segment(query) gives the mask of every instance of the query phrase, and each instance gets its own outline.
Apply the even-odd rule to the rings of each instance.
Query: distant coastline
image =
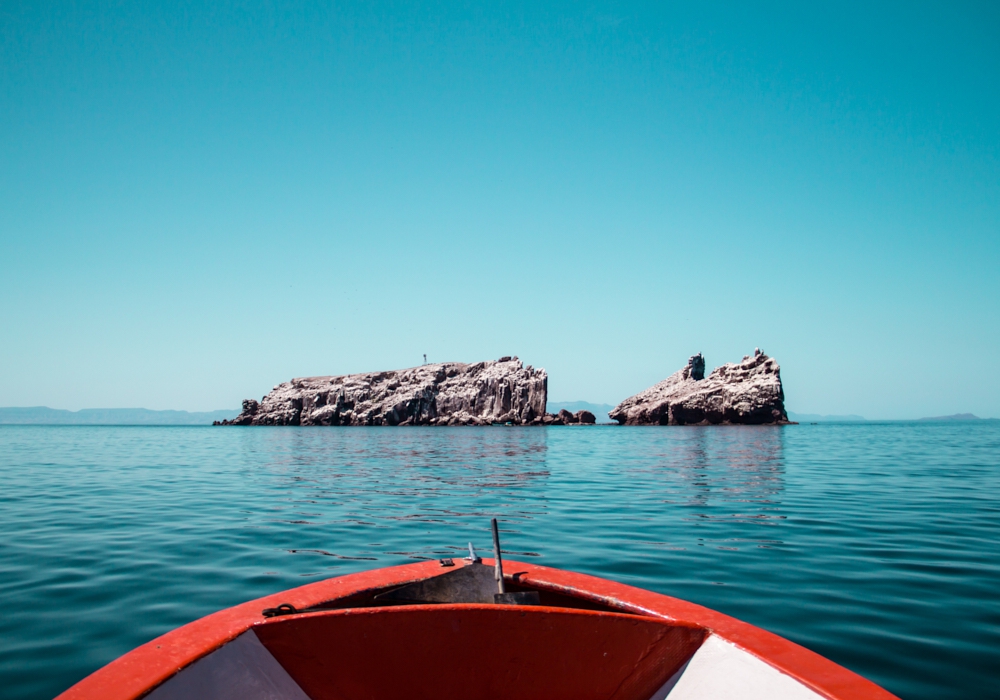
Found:
[[[872,422],[982,422],[1000,421],[998,418],[982,418],[970,413],[965,413],[934,417],[927,417],[915,419],[880,419],[872,421],[862,416],[853,414],[841,415],[828,415],[797,413],[789,411],[788,414],[790,419],[800,423],[832,422],[843,423]]]
[[[918,419],[922,422],[943,422],[966,421],[995,421],[1000,419],[994,418],[982,418],[970,413],[962,413],[945,416],[931,417]]]
[[[212,425],[213,421],[233,418],[240,413],[237,409],[206,412],[194,412],[171,410],[153,410],[137,408],[82,409],[77,411],[40,407],[0,407],[0,424],[33,425],[140,425],[159,426],[182,425]]]
[[[841,415],[826,415],[788,412],[789,419],[800,423],[817,422],[865,422],[868,420],[863,416],[851,414]]]
[[[238,409],[203,412],[191,412],[179,410],[153,410],[141,408],[119,408],[85,409],[74,411],[39,406],[35,407],[0,407],[0,425],[96,425],[181,426],[212,425],[213,421],[230,420],[240,414]],[[970,413],[914,419],[887,419],[872,421],[862,416],[853,414],[835,415],[797,413],[788,411],[789,419],[799,423],[851,423],[896,421],[905,422],[998,422],[999,418],[982,418]],[[607,413],[614,407],[609,404],[602,404],[583,401],[568,402],[547,402],[547,412],[556,413],[562,409],[572,412],[583,410],[592,412],[597,418],[598,423],[612,424]]]

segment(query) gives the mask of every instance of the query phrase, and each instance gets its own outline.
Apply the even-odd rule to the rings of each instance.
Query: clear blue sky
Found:
[[[1000,5],[996,3],[699,3],[502,3],[374,3],[302,7],[302,3],[5,3],[0,6],[0,405],[47,405],[60,408],[136,406],[200,410],[234,407],[288,377],[410,367],[423,359],[473,361],[513,354],[550,372],[550,399],[614,403],[679,369],[691,353],[703,351],[711,367],[761,348],[779,360],[791,411],[906,418],[968,411],[1000,417]]]

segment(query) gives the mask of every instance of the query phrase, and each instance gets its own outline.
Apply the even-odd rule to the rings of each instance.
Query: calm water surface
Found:
[[[878,682],[904,699],[998,697],[1000,690],[1000,425],[895,423],[744,428],[200,428],[0,426],[0,687],[5,698],[48,698],[128,650],[166,631],[223,607],[325,577],[431,557],[459,554],[470,539],[483,551],[490,549],[489,516],[499,514],[508,556],[606,577],[701,603],[786,636]]]

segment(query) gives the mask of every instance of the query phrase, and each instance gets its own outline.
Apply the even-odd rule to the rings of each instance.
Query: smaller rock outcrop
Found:
[[[238,417],[231,420],[215,421],[212,425],[248,425],[252,424],[253,417],[259,412],[260,404],[256,400],[250,399],[245,399],[242,403],[242,410]]]
[[[705,378],[705,360],[700,353],[691,357],[685,367],[656,385],[622,402],[608,414],[620,424],[635,425],[748,424],[783,424],[789,422],[784,406],[779,364],[756,348],[754,356],[747,356],[739,363],[729,363],[717,368]]]
[[[596,416],[592,413],[585,410],[581,410],[573,413],[565,409],[560,409],[557,414],[547,414],[542,417],[542,423],[546,425],[592,425],[596,423]]]

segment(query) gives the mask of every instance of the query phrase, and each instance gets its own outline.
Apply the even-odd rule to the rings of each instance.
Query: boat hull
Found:
[[[174,697],[223,699],[225,687],[235,691],[240,682],[252,689],[272,681],[284,689],[262,697],[313,698],[437,697],[454,692],[458,677],[463,697],[685,699],[716,697],[811,699],[815,698],[888,700],[895,697],[872,682],[782,637],[693,603],[592,576],[505,560],[507,589],[538,591],[541,605],[531,607],[460,603],[378,606],[376,595],[451,571],[435,560],[348,575],[313,583],[223,610],[167,633],[108,664],[61,694],[58,700],[170,700]],[[265,618],[264,611],[285,604],[313,612]],[[252,665],[264,676],[233,681],[226,673],[242,673]],[[253,700],[252,691],[238,691],[241,700]]]

